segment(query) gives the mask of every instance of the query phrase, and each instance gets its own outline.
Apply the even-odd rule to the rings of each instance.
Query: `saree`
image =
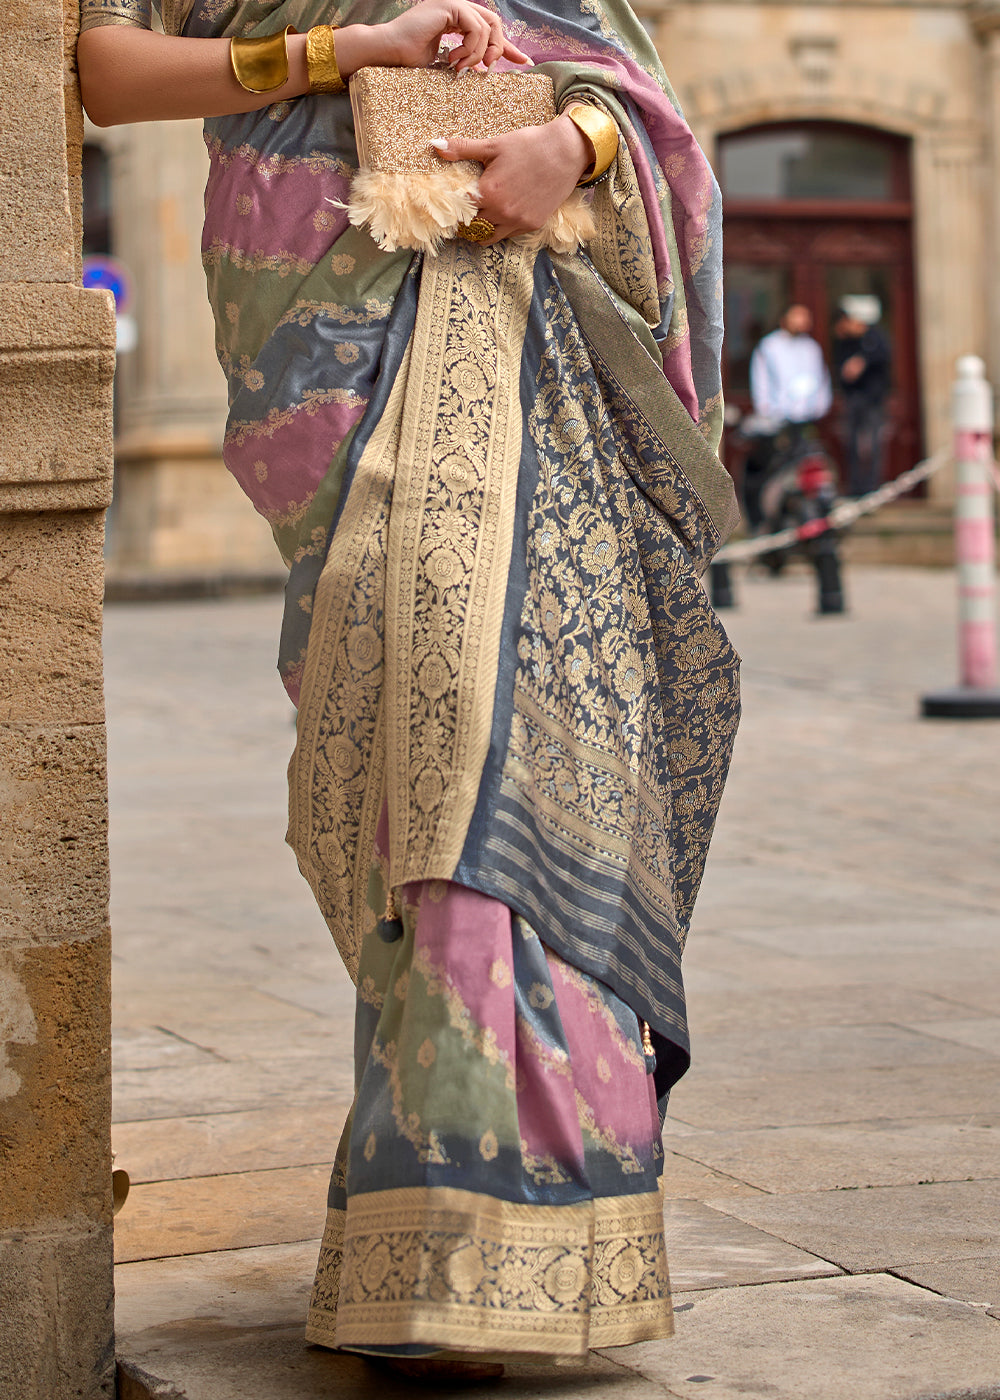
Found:
[[[719,461],[721,300],[718,187],[674,100],[651,42],[624,0],[499,0],[506,33],[552,78],[559,108],[572,97],[600,104],[620,127],[618,162],[592,195],[597,236],[574,256],[452,241],[436,257],[382,251],[342,211],[356,160],[348,97],[310,97],[205,124],[210,162],[203,255],[231,401],[224,460],[271,526],[289,571],[278,668],[298,710],[288,837],[357,989],[356,1100],[337,1155],[307,1334],[310,1341],[374,1353],[579,1358],[590,1348],[668,1335],[671,1322],[662,1222],[660,1126],[670,1088],[690,1062],[680,960],[738,725],[737,659],[699,581],[737,519],[732,482]],[[163,17],[168,30],[197,38],[391,19],[400,5],[304,0],[179,0]]]

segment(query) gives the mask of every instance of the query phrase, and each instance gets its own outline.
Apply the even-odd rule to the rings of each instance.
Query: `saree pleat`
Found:
[[[377,1353],[527,1355],[555,1360],[583,1357],[590,1347],[617,1345],[668,1335],[672,1327],[658,1175],[661,1157],[655,1091],[636,1016],[614,994],[543,947],[534,931],[499,902],[450,882],[426,881],[404,887],[399,919],[379,922],[364,943],[358,973],[356,1100],[339,1149],[307,1331],[313,1343]],[[371,889],[375,905],[383,898],[387,822],[383,819]]]

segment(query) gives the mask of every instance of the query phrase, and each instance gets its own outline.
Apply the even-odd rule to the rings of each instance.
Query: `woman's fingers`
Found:
[[[463,43],[454,49],[449,56],[449,62],[458,71],[475,66],[481,62],[489,42],[491,30],[485,14],[478,6],[463,0],[457,0],[453,7],[453,21],[455,29],[463,35]]]
[[[452,136],[439,138],[431,141],[431,145],[441,158],[450,161],[469,160],[476,161],[484,165],[496,158],[497,150],[496,140],[476,140]]]
[[[515,63],[531,63],[531,58],[505,37],[501,20],[496,14],[467,0],[454,0],[453,19],[455,29],[463,34],[463,44],[452,52],[451,61],[460,70],[483,62],[488,68],[502,56]]]

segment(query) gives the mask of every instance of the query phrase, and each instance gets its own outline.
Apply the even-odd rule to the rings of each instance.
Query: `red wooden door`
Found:
[[[833,324],[841,297],[849,293],[875,294],[882,306],[881,328],[893,349],[893,392],[890,400],[886,476],[892,478],[921,458],[922,442],[914,293],[908,142],[881,133],[827,123],[809,123],[796,126],[767,127],[725,138],[719,149],[725,204],[726,335],[723,370],[727,401],[745,410],[749,407],[749,358],[758,339],[776,326],[782,311],[793,302],[807,305],[813,314],[814,334],[830,358]],[[834,455],[841,457],[837,404],[823,428]]]

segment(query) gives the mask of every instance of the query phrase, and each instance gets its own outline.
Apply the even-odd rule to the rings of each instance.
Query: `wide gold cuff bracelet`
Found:
[[[587,186],[595,183],[605,175],[618,155],[619,131],[617,123],[603,110],[593,105],[578,103],[564,111],[589,141],[595,152],[595,161],[578,182],[578,186]]]
[[[347,85],[340,73],[336,56],[334,30],[336,26],[321,24],[308,30],[306,47],[309,88],[310,93],[340,93],[346,90]]]
[[[250,38],[237,37],[232,39],[230,47],[231,64],[236,79],[245,90],[257,94],[271,92],[285,85],[289,77],[289,63],[287,47],[287,35],[299,32],[292,26],[288,26],[276,34]]]

